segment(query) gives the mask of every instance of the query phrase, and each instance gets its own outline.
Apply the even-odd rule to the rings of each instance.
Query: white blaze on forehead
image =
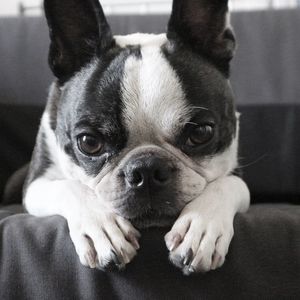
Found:
[[[165,35],[154,36],[156,35],[139,35],[139,39],[141,47],[141,58],[133,56],[129,57],[125,63],[124,74],[121,91],[123,106],[123,116],[127,126],[132,134],[147,137],[147,133],[169,137],[174,137],[174,133],[182,123],[186,122],[190,111],[187,105],[184,92],[177,74],[168,62],[161,51],[161,47],[166,41]],[[137,36],[133,39],[125,38],[129,44],[130,40],[135,41]],[[149,37],[147,42],[147,36]]]
[[[128,35],[120,36],[114,36],[115,39],[118,46],[123,47],[125,47],[129,45],[140,45],[141,47],[146,46],[155,46],[159,47],[163,45],[167,40],[166,34],[152,34],[137,33]]]

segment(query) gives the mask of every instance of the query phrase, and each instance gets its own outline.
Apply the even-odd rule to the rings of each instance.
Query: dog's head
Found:
[[[45,0],[45,11],[50,30],[51,44],[49,58],[50,66],[57,80],[52,89],[48,106],[51,125],[61,150],[60,162],[63,172],[91,187],[106,206],[139,225],[155,225],[162,224],[178,215],[184,206],[200,195],[208,183],[231,172],[236,167],[237,135],[237,122],[230,85],[228,79],[230,61],[233,55],[235,44],[233,33],[229,27],[227,14],[228,8],[226,0],[174,0],[172,13],[166,34],[157,35],[137,34],[126,36],[113,36],[98,0]]]

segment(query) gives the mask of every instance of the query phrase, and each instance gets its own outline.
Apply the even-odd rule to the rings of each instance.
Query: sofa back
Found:
[[[232,82],[238,104],[280,104],[299,103],[300,95],[300,86],[299,82],[300,74],[299,60],[300,46],[299,32],[300,24],[300,10],[276,10],[272,11],[262,11],[233,13],[232,18],[232,23],[235,30],[238,42],[238,50],[232,64]],[[47,63],[48,48],[49,44],[48,32],[44,18],[30,17],[21,17],[17,18],[0,18],[0,64],[1,68],[0,77],[0,102],[5,102],[11,104],[45,104],[47,89],[52,78]],[[128,16],[109,16],[109,21],[115,34],[126,34],[136,32],[149,32],[158,33],[165,32],[168,16],[164,15]]]
[[[300,192],[300,160],[298,156],[300,149],[299,133],[300,127],[300,83],[300,41],[299,37],[300,10],[282,10],[233,13],[232,20],[238,42],[238,50],[232,64],[232,83],[236,97],[238,108],[242,113],[241,126],[241,140],[240,163],[246,180],[257,201],[264,201],[270,198],[282,201],[282,195],[287,195],[286,200],[298,201]],[[30,17],[0,18],[0,136],[3,146],[0,155],[0,165],[5,166],[0,169],[0,198],[1,196],[1,187],[13,171],[30,158],[41,112],[46,100],[48,87],[52,79],[47,63],[49,41],[47,28],[44,18]],[[126,16],[110,16],[109,20],[115,34],[126,34],[136,32],[150,32],[157,33],[164,32],[169,18],[164,15]]]

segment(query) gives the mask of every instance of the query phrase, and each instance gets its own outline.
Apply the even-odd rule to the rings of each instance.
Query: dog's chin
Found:
[[[173,225],[175,221],[179,214],[180,213],[174,214],[166,214],[158,212],[154,210],[152,210],[136,216],[127,219],[132,223],[133,227],[134,226],[138,229],[144,229],[156,227],[169,227]]]
[[[184,202],[177,199],[170,202],[165,199],[174,199],[173,195],[169,195],[165,196],[161,194],[153,198],[141,197],[138,198],[135,196],[127,199],[124,204],[120,206],[116,209],[120,215],[131,222],[136,228],[140,229],[144,229],[152,227],[168,227],[174,223],[182,210],[184,206]]]

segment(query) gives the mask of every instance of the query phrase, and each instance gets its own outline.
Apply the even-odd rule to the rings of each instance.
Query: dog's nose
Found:
[[[132,161],[128,163],[124,170],[125,177],[127,182],[131,188],[138,189],[143,189],[147,187],[154,187],[152,188],[162,187],[166,186],[169,182],[171,178],[172,168],[162,159],[156,157],[150,156],[152,157],[141,157]]]

